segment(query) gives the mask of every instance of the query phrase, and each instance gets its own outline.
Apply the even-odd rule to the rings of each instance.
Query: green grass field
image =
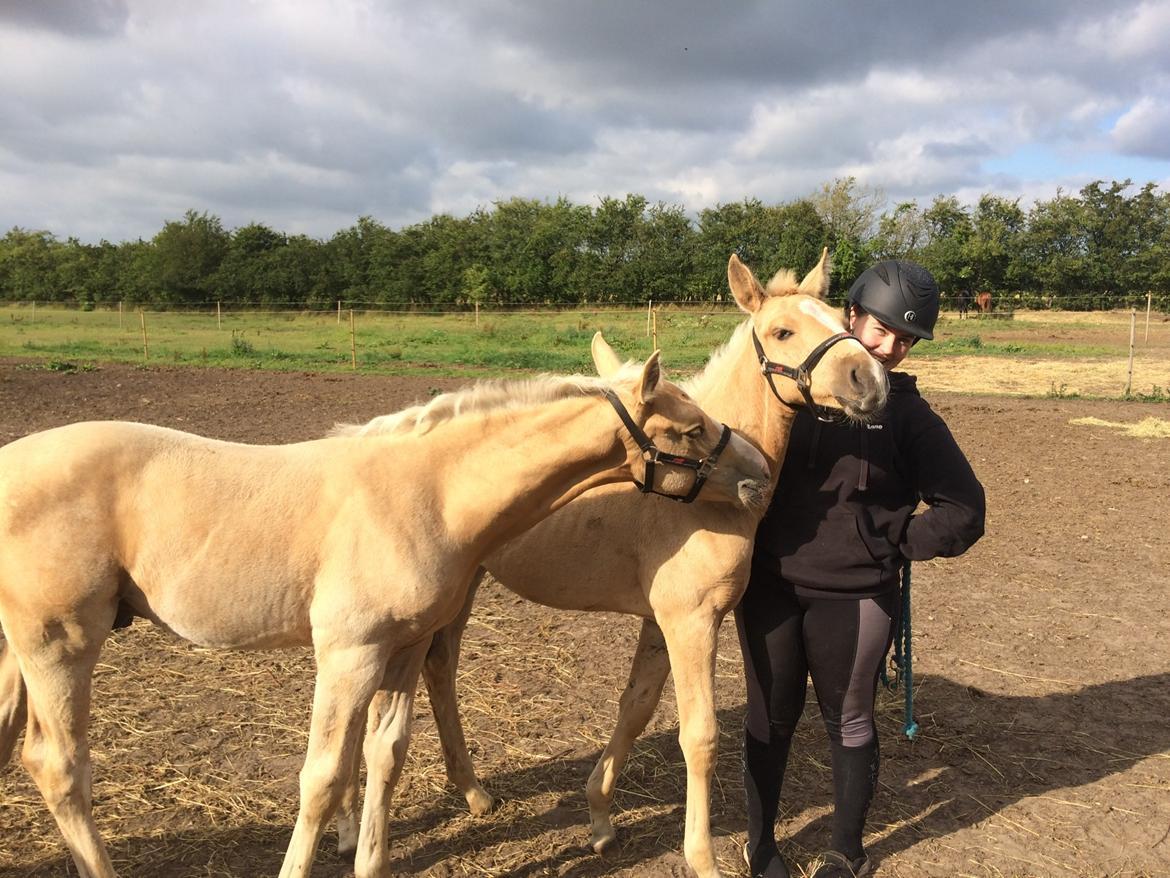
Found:
[[[653,349],[646,311],[484,312],[477,322],[474,314],[423,315],[376,312],[354,312],[352,338],[349,312],[256,312],[211,313],[86,311],[24,305],[0,307],[0,356],[29,358],[51,367],[78,367],[105,362],[198,365],[318,371],[351,370],[355,359],[357,370],[403,375],[424,370],[432,374],[500,374],[515,370],[562,372],[592,371],[588,344],[598,329],[624,357],[642,358]],[[1038,312],[997,319],[959,321],[945,314],[937,327],[935,342],[915,350],[915,359],[978,356],[1066,359],[1124,356],[1128,341],[1128,316],[1107,312],[1071,314]],[[744,318],[740,311],[730,308],[723,310],[660,309],[652,324],[668,370],[680,373],[696,371]]]

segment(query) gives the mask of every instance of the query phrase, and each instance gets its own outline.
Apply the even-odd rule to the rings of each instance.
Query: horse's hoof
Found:
[[[488,813],[494,808],[495,804],[494,800],[486,791],[481,788],[476,788],[469,791],[465,794],[466,800],[471,814],[475,816],[482,816]]]
[[[608,832],[594,833],[591,843],[591,847],[594,853],[601,855],[612,849],[617,839],[614,831],[611,828]]]

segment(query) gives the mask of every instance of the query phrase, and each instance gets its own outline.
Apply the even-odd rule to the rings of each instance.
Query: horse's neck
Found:
[[[694,399],[713,417],[736,430],[758,447],[768,461],[774,486],[786,451],[795,411],[779,401],[773,393],[766,376],[762,374],[752,346],[750,333],[740,333],[734,343],[736,349],[730,349],[713,364],[717,371],[704,375]]]
[[[428,487],[453,543],[467,545],[482,554],[518,534],[591,487],[625,479],[627,452],[619,434],[621,421],[601,396],[583,396],[524,409],[466,415],[436,426],[420,440],[418,461],[426,461]]]

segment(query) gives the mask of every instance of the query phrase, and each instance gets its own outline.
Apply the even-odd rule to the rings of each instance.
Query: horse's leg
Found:
[[[389,649],[383,645],[358,645],[317,650],[317,673],[307,754],[300,776],[300,805],[297,819],[280,873],[280,878],[303,878],[308,875],[323,828],[342,800],[356,763],[364,712],[384,673]]]
[[[0,632],[0,770],[8,763],[20,733],[25,727],[27,720],[27,702],[25,686],[16,655],[6,642],[4,636]]]
[[[359,748],[354,748],[348,779],[339,804],[337,815],[338,853],[343,857],[352,858],[357,848],[359,829],[359,814],[361,798],[360,772],[361,768],[361,754]],[[381,694],[381,689],[374,695],[368,710],[375,713]]]
[[[394,657],[389,665],[376,701],[371,704],[364,747],[367,775],[366,791],[355,860],[355,878],[381,878],[389,875],[387,823],[390,799],[404,765],[410,737],[413,704],[419,675],[429,645],[425,641]]]
[[[617,839],[611,820],[611,805],[617,781],[635,741],[645,728],[659,702],[664,685],[670,671],[670,661],[661,629],[654,620],[645,619],[631,666],[628,684],[621,697],[616,727],[588,781],[586,789],[592,829],[591,845],[597,853],[602,853]]]
[[[493,808],[493,799],[479,782],[468,751],[457,703],[456,678],[462,638],[484,571],[481,567],[473,579],[463,606],[455,619],[434,634],[423,667],[423,673],[443,752],[448,778],[464,796],[473,815],[483,815]]]
[[[669,653],[671,669],[674,675],[680,726],[679,741],[687,766],[687,785],[684,857],[699,878],[720,878],[711,842],[709,800],[711,779],[717,758],[718,734],[714,695],[714,679],[718,629],[722,617],[703,607],[658,615]]]
[[[99,604],[74,608],[68,619],[32,620],[25,626],[10,618],[7,623],[10,640],[7,652],[16,649],[22,658],[23,679],[27,694],[28,721],[21,759],[46,802],[62,834],[81,878],[113,878],[115,872],[92,816],[92,769],[87,739],[93,670],[113,620],[113,606],[104,607]]]

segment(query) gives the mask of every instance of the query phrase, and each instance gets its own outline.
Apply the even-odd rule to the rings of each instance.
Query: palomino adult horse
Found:
[[[617,611],[643,617],[644,621],[627,688],[621,698],[617,726],[587,785],[594,848],[600,853],[616,839],[609,815],[617,778],[635,740],[653,714],[669,671],[675,674],[682,747],[688,774],[684,854],[694,871],[705,878],[718,875],[709,830],[709,789],[717,748],[714,678],[717,631],[726,613],[736,605],[746,585],[754,537],[762,510],[661,503],[638,505],[636,492],[617,485],[589,492],[489,557],[484,567],[507,588],[536,602],[564,609]],[[777,272],[765,290],[735,255],[730,258],[727,277],[737,304],[750,316],[689,386],[692,395],[763,450],[773,474],[778,473],[797,405],[835,408],[851,418],[864,419],[884,405],[888,384],[883,370],[856,340],[844,332],[843,315],[821,300],[830,285],[826,250],[817,266],[798,284],[791,271]],[[474,586],[457,620],[435,634],[424,668],[450,779],[464,793],[472,811],[481,814],[492,802],[476,778],[460,725],[454,690],[459,643],[474,597]],[[353,827],[343,818],[339,828],[343,848],[353,844]],[[376,699],[371,709],[384,721],[394,710]]]
[[[689,491],[695,477],[706,477],[705,497],[759,510],[767,497],[768,463],[749,443],[714,422],[682,390],[660,379],[657,353],[641,368],[625,369],[610,380],[576,377],[481,385],[322,440],[279,446],[250,446],[213,440],[159,427],[117,422],[80,423],[28,436],[0,449],[0,622],[8,642],[0,657],[0,764],[7,760],[28,711],[23,760],[54,816],[83,878],[108,878],[115,873],[93,821],[87,728],[92,670],[117,614],[124,608],[203,646],[255,649],[313,645],[317,675],[298,817],[280,875],[307,876],[320,835],[347,784],[371,696],[381,684],[409,703],[431,634],[460,612],[473,572],[495,548],[591,487],[639,476],[656,491]],[[357,876],[386,875],[385,813],[361,826]],[[377,729],[368,730],[366,751],[371,789],[366,810],[382,808],[393,782],[391,753],[379,750]],[[655,457],[690,469],[648,464]],[[598,336],[594,348],[604,356],[608,348]]]

